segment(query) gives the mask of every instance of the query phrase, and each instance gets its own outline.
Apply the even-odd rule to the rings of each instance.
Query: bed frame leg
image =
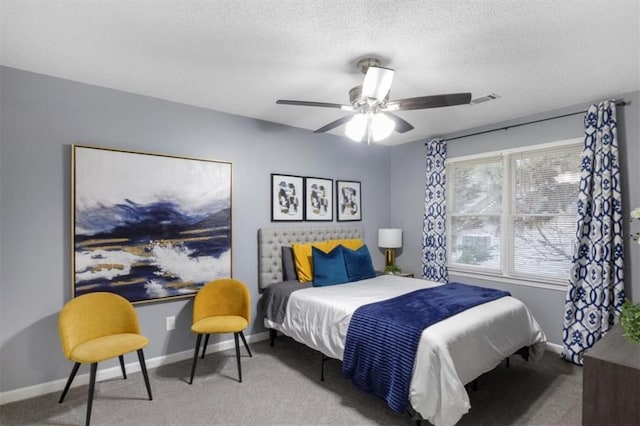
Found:
[[[529,359],[529,348],[527,347],[523,347],[516,352],[516,354],[520,355],[525,361],[528,361]]]
[[[478,378],[477,378],[472,381],[467,383],[465,386],[465,390],[470,391],[477,391],[478,389]]]
[[[415,411],[411,405],[412,404],[407,404],[407,408],[406,413],[415,423],[415,426],[422,426],[423,424],[423,420],[424,420],[420,414]],[[428,422],[424,423],[427,425],[431,425],[432,424]]]
[[[519,355],[526,361],[530,360],[529,359],[529,348],[527,347],[522,347],[512,355]],[[506,363],[506,367],[509,368],[510,366],[510,355],[505,358]]]
[[[329,358],[322,353],[321,354],[321,374],[320,379],[323,383],[324,381],[324,369],[325,363]]]
[[[273,329],[269,329],[269,333],[270,347],[274,347],[275,340],[277,336],[277,330]]]

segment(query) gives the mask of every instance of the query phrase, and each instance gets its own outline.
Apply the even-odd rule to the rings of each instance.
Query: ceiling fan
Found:
[[[346,123],[346,133],[348,137],[357,141],[367,140],[367,142],[383,140],[393,132],[404,133],[413,129],[412,125],[392,112],[397,111],[435,108],[466,104],[471,103],[471,93],[456,93],[408,98],[389,101],[389,92],[393,78],[394,70],[389,68],[382,67],[379,58],[363,58],[357,62],[357,68],[365,75],[363,83],[352,88],[349,92],[350,105],[332,103],[290,100],[276,100],[277,104],[331,108],[335,108],[354,113],[340,118],[314,131],[314,133],[321,133],[326,132]]]

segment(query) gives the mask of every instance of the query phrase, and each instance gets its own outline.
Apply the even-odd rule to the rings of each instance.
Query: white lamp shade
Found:
[[[377,142],[385,139],[390,136],[393,131],[395,127],[395,122],[384,113],[379,113],[374,115],[372,119],[371,128],[373,140]]]
[[[378,113],[374,114],[370,113],[360,113],[353,116],[347,123],[345,129],[345,134],[352,140],[360,142],[367,136],[367,131],[371,132],[371,138],[377,142],[385,139],[391,135],[395,127],[395,122],[384,113]]]
[[[396,228],[382,228],[378,230],[378,246],[382,248],[402,248],[402,229]]]
[[[367,118],[365,114],[355,114],[347,123],[345,129],[345,134],[351,139],[355,141],[360,142],[364,138],[367,126]]]

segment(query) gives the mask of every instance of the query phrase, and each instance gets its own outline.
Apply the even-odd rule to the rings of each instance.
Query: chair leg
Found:
[[[147,370],[144,355],[142,349],[137,350],[137,351],[139,361],[143,375],[148,394],[149,398],[149,400],[153,400],[150,385],[148,374]]]
[[[123,355],[120,355],[119,358],[121,368],[123,375],[123,379],[125,379],[126,381],[127,378]]]
[[[75,376],[80,366],[80,362],[76,362],[73,367],[67,382],[60,398],[58,402],[62,403],[66,395]]]
[[[241,362],[240,357],[239,338],[238,337],[239,333],[234,333],[234,337],[236,353],[237,364],[239,377],[239,382],[242,383],[242,382]]]
[[[90,376],[89,391],[87,403],[86,421],[84,425],[89,426],[90,422],[91,415],[92,405],[94,394],[95,385],[97,368],[97,363],[91,363]]]
[[[202,334],[198,334],[197,336],[196,345],[194,353],[193,365],[192,366],[191,375],[189,384],[192,384],[196,367],[202,336]]]
[[[240,336],[242,339],[244,345],[250,357],[252,357],[252,354],[246,340],[244,335],[242,331],[240,331]]]
[[[201,359],[204,359],[206,350],[208,343],[210,335],[206,333],[204,345],[201,357]]]

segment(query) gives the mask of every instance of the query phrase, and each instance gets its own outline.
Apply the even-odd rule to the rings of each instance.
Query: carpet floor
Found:
[[[91,425],[414,425],[409,416],[391,411],[382,400],[353,388],[350,382],[341,378],[341,363],[332,359],[325,363],[325,382],[319,381],[321,360],[320,354],[286,337],[278,337],[273,349],[266,340],[252,344],[253,357],[249,358],[242,347],[243,384],[238,382],[234,350],[207,354],[204,360],[199,360],[193,385],[188,384],[192,360],[186,360],[149,370],[154,401],[148,401],[141,373],[130,374],[128,380],[112,379],[96,383]],[[582,369],[566,362],[556,354],[547,352],[541,361],[529,363],[512,356],[510,368],[503,364],[478,379],[478,389],[469,391],[472,408],[457,425],[548,425],[577,426],[581,424]],[[7,404],[0,407],[0,425],[83,425],[86,411],[87,385],[70,389],[64,403],[58,404],[59,392]],[[136,359],[134,353],[125,357],[127,363]],[[80,374],[88,372],[88,366],[82,366]]]

